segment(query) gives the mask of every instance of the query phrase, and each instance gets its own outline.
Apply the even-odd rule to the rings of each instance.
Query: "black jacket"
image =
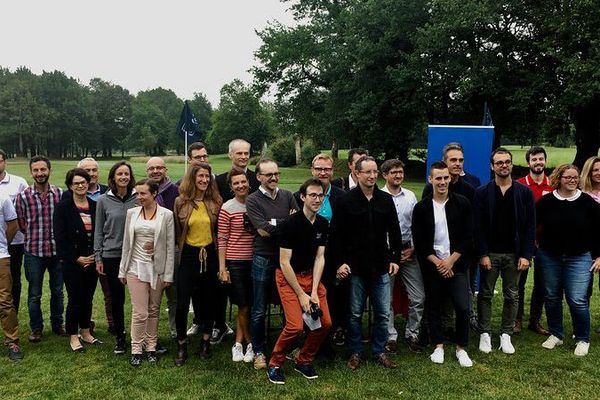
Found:
[[[364,276],[388,273],[390,261],[399,264],[402,247],[402,239],[396,210],[391,196],[375,187],[372,199],[368,201],[358,185],[339,199],[333,213],[331,224],[331,237],[333,256],[336,269],[345,263],[350,266],[352,274]]]
[[[227,182],[227,176],[229,171],[216,176],[215,180],[217,184],[219,191],[224,203],[234,197],[234,195],[229,186]],[[249,184],[249,195],[259,189],[260,183],[257,178],[255,172],[247,168],[246,173]]]
[[[535,203],[532,191],[526,186],[518,182],[513,180],[512,185],[513,185],[514,207],[516,220],[515,223],[515,235],[514,239],[515,247],[514,253],[517,258],[524,258],[531,260],[534,254],[536,221],[535,214]],[[475,239],[475,244],[477,256],[482,257],[489,254],[489,245],[491,242],[491,232],[496,202],[495,181],[493,180],[487,184],[479,187],[475,192],[474,205]]]
[[[95,225],[96,206],[96,202],[88,198],[89,210],[92,222],[92,237],[89,238],[78,210],[72,196],[63,196],[57,205],[54,212],[54,233],[57,250],[57,255],[60,260],[71,262],[75,262],[79,256],[88,256],[94,254],[93,243],[93,237]]]
[[[475,193],[477,186],[474,186],[465,179],[466,178],[461,175],[455,183],[450,182],[448,189],[451,193],[459,194],[467,198],[472,205]],[[426,183],[423,190],[421,198],[432,197],[433,193],[432,185],[430,183]]]
[[[470,202],[467,198],[457,193],[449,192],[449,198],[445,208],[450,244],[450,253],[458,252],[461,256],[454,266],[454,271],[463,271],[467,268],[468,262],[469,252],[472,248],[473,232],[473,216]],[[413,241],[419,264],[423,268],[435,268],[435,266],[426,258],[431,255],[435,255],[434,244],[435,227],[434,212],[431,194],[418,202],[414,207],[412,221],[412,229]]]

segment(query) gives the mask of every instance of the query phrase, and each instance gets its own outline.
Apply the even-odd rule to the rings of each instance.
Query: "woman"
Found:
[[[116,337],[115,354],[124,354],[126,344],[124,322],[124,310],[125,290],[118,277],[122,251],[124,228],[127,210],[136,206],[137,197],[134,190],[135,182],[131,166],[126,161],[120,161],[113,165],[109,172],[108,179],[109,190],[98,199],[96,213],[96,221],[94,239],[94,248],[96,259],[96,269],[100,275],[106,275],[112,298],[112,310]]]
[[[595,201],[600,203],[600,157],[590,157],[584,164],[581,175],[580,187],[582,191],[590,195]]]
[[[94,338],[90,332],[90,325],[94,295],[98,278],[95,267],[95,260],[93,248],[93,238],[96,207],[96,203],[87,197],[87,192],[91,177],[86,171],[80,168],[75,168],[66,173],[65,183],[68,190],[57,205],[54,214],[54,232],[57,248],[57,254],[61,262],[64,281],[68,296],[68,302],[66,312],[66,332],[70,337],[70,347],[73,352],[85,352],[81,342],[96,345],[103,344],[100,340]]]
[[[576,345],[574,353],[577,356],[586,356],[589,350],[590,324],[589,299],[587,294],[592,272],[598,272],[600,268],[600,245],[595,234],[595,229],[600,223],[600,206],[588,195],[578,189],[579,171],[575,165],[563,164],[556,168],[550,176],[550,184],[555,189],[552,193],[542,197],[537,204],[537,223],[538,227],[539,255],[544,267],[544,278],[546,310],[550,335],[542,345],[545,349],[552,349],[563,343],[564,334],[563,329],[562,300],[564,292],[571,314]]]
[[[171,285],[173,281],[174,269],[174,228],[173,215],[171,211],[158,205],[156,201],[159,185],[154,179],[143,179],[137,183],[135,188],[140,206],[132,208],[127,211],[121,260],[119,272],[119,278],[122,283],[128,285],[132,306],[131,339],[131,356],[130,364],[136,368],[140,365],[144,347],[147,352],[147,360],[151,363],[157,363],[156,347],[160,307],[163,289]]]
[[[243,170],[234,167],[227,175],[227,182],[235,197],[222,205],[218,220],[218,228],[219,280],[224,284],[231,284],[230,297],[232,303],[238,306],[236,337],[236,341],[232,349],[232,360],[236,362],[243,361],[248,363],[253,361],[254,355],[251,342],[249,320],[250,306],[252,302],[252,285],[251,274],[253,234],[251,224],[246,213],[246,200],[249,190],[249,182]],[[246,352],[243,351],[243,341],[247,343]]]
[[[208,357],[214,317],[213,312],[214,307],[211,303],[214,299],[213,293],[217,283],[216,279],[218,270],[218,258],[216,250],[216,226],[218,213],[222,202],[212,175],[211,167],[205,163],[194,163],[189,168],[180,185],[180,196],[176,199],[174,208],[175,220],[176,238],[180,256],[180,261],[177,279],[177,301],[176,324],[178,340],[178,353],[174,363],[178,366],[184,365],[187,358],[187,319],[190,300],[191,296],[197,296],[201,305],[200,310],[195,310],[201,317],[202,336],[199,355],[202,359]]]

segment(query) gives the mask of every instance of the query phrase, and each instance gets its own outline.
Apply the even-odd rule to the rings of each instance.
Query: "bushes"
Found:
[[[295,140],[293,136],[285,136],[277,139],[268,147],[267,156],[278,162],[279,166],[283,167],[287,167],[296,165]],[[302,165],[310,165],[311,162],[315,155],[319,154],[319,150],[313,141],[308,139],[301,142],[301,153]]]

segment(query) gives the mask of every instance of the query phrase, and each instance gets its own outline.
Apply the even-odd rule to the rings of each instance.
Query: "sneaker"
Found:
[[[314,379],[318,378],[318,375],[314,368],[312,364],[295,364],[294,369],[305,377],[305,378],[310,379]]]
[[[142,359],[142,355],[140,354],[132,354],[130,361],[130,365],[133,367],[138,367],[141,365]]]
[[[557,337],[553,335],[551,335],[542,343],[542,347],[546,348],[551,350],[555,348],[555,347],[563,344],[563,341]]]
[[[505,333],[503,333],[500,337],[500,345],[499,349],[501,349],[503,353],[508,354],[513,354],[515,353],[515,349],[511,342],[511,336]]]
[[[434,351],[430,356],[431,361],[434,363],[439,364],[443,364],[444,362],[444,349],[440,347],[436,347]]]
[[[157,341],[155,349],[157,354],[159,355],[163,355],[167,353],[168,352],[168,348],[164,347],[159,341]]]
[[[386,352],[393,353],[395,353],[397,350],[397,341],[395,340],[388,340],[388,341],[385,346],[385,348]]]
[[[150,363],[157,363],[158,359],[157,351],[152,352],[152,351],[148,352],[147,353],[147,361]]]
[[[479,346],[479,350],[484,353],[491,353],[492,349],[491,342],[491,338],[489,333],[482,333],[480,336]]]
[[[298,356],[300,352],[300,348],[298,347],[297,347],[293,349],[293,350],[286,354],[286,359],[290,360],[291,361],[296,362],[297,356]]]
[[[574,353],[575,356],[585,356],[588,354],[590,345],[589,342],[579,341],[578,341],[575,348]]]
[[[37,343],[41,341],[43,335],[42,330],[41,330],[35,329],[37,330],[33,330],[31,334],[28,339],[29,339],[29,341],[33,343]]]
[[[12,361],[19,361],[23,359],[24,357],[19,345],[16,343],[11,343],[9,344],[8,345],[8,358]]]
[[[189,329],[187,331],[187,336],[193,336],[197,335],[200,330],[200,325],[193,323]]]
[[[267,368],[266,359],[265,355],[262,353],[256,353],[254,359],[254,369],[258,370]]]
[[[232,334],[233,332],[225,323],[225,326],[220,328],[215,328],[212,330],[212,334],[210,339],[210,343],[214,345],[221,343],[223,337],[229,333],[230,330]]]
[[[342,328],[338,328],[334,333],[332,339],[333,344],[337,346],[344,346],[345,342],[345,336],[344,332]]]
[[[255,355],[252,346],[253,345],[249,343],[247,346],[246,351],[243,357],[243,361],[247,363],[253,362]]]
[[[116,344],[114,348],[114,354],[118,355],[125,354],[126,348],[126,343],[124,335],[123,337],[117,337],[116,342]]]
[[[461,367],[470,367],[474,366],[472,361],[465,350],[461,348],[461,350],[456,351],[456,357]]]
[[[232,361],[235,362],[240,362],[244,360],[244,358],[243,347],[241,343],[237,342],[236,342],[231,351],[232,351]]]
[[[268,369],[267,374],[268,378],[271,383],[278,384],[285,384],[285,377],[283,371],[280,367],[273,367]]]

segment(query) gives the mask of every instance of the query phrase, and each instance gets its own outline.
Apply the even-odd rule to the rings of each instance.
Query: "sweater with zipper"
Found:
[[[137,195],[134,190],[123,198],[118,197],[111,190],[99,197],[96,207],[95,229],[94,236],[94,250],[96,258],[96,262],[101,262],[102,258],[120,258],[122,249],[127,210],[136,206],[137,200]]]

